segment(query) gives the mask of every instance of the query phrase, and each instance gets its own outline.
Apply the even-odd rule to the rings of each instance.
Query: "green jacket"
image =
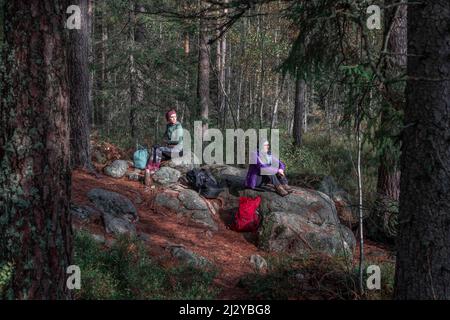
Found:
[[[167,124],[166,126],[166,130],[164,136],[164,137],[167,141],[167,145],[174,146],[179,144],[182,145],[183,139],[183,129],[181,123],[178,122],[174,124]]]

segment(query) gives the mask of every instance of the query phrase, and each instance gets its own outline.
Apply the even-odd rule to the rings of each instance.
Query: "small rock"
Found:
[[[92,154],[92,159],[93,161],[101,164],[105,164],[107,160],[105,156],[98,150],[95,150]]]
[[[176,212],[180,212],[181,208],[181,204],[179,199],[176,197],[170,195],[170,194],[163,192],[159,193],[158,192],[154,200],[156,205],[169,209],[170,209]]]
[[[140,195],[136,195],[135,200],[134,198],[134,203],[139,205],[140,204],[144,203],[143,202],[143,200],[141,196]]]
[[[128,172],[126,175],[129,180],[134,181],[139,181],[137,182],[143,181],[143,176],[138,172],[134,171],[132,172]]]
[[[201,224],[210,229],[214,231],[218,231],[218,227],[217,223],[213,219],[209,210],[184,210],[183,213],[186,216],[190,216],[190,220],[191,219],[197,223]]]
[[[95,188],[88,191],[87,195],[91,202],[93,202],[96,208],[103,212],[107,212],[118,216],[131,215],[134,219],[138,219],[138,214],[136,208],[130,200],[124,196],[118,193],[99,188]]]
[[[139,239],[145,242],[151,241],[150,240],[150,236],[148,234],[144,233],[140,233],[137,235],[138,239]]]
[[[193,266],[202,268],[205,267],[211,266],[211,262],[207,260],[207,259],[201,256],[196,254],[180,245],[172,245],[168,247],[168,248],[171,253],[173,257],[177,258],[180,261],[184,263],[193,265]]]
[[[295,276],[296,280],[301,281],[302,281],[306,278],[305,277],[302,273],[299,273],[295,274]]]
[[[178,198],[187,209],[194,210],[208,210],[208,208],[205,202],[205,201],[198,193],[191,189],[186,189],[182,191],[179,194]]]
[[[212,232],[208,230],[208,231],[205,232],[206,237],[210,239],[214,237],[213,236]]]
[[[112,247],[116,242],[116,240],[114,239],[106,239],[105,244],[107,247]]]
[[[165,186],[173,184],[177,182],[181,175],[180,171],[177,170],[169,167],[162,167],[154,174],[152,178],[154,182],[155,182],[161,185]]]
[[[257,254],[255,254],[250,257],[250,262],[257,271],[259,272],[267,268],[268,267],[267,262],[264,258]]]
[[[93,234],[92,233],[92,238],[97,242],[101,243],[105,243],[106,241],[105,237],[101,235]]]
[[[128,233],[129,234],[136,234],[136,228],[132,221],[138,219],[138,213],[132,202],[127,198],[117,193],[98,188],[89,190],[88,197],[102,213],[105,229],[107,233],[120,234]]]
[[[124,176],[126,173],[128,169],[129,165],[127,161],[123,160],[115,160],[111,165],[107,166],[104,170],[105,174],[112,177],[116,178],[120,178]]]
[[[72,203],[71,202],[70,206],[71,214],[81,220],[89,220],[95,217],[99,217],[100,213],[95,209],[91,207],[83,205],[79,206]]]
[[[107,233],[112,233],[116,235],[124,234],[128,234],[135,235],[136,233],[136,228],[134,224],[126,217],[118,217],[112,214],[104,212],[103,216],[105,225],[105,229]]]

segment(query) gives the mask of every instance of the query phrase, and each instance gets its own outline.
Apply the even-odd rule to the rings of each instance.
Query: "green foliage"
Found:
[[[357,266],[349,265],[348,260],[342,257],[332,257],[321,254],[306,254],[298,257],[288,256],[268,257],[268,270],[266,274],[260,273],[250,274],[240,279],[240,285],[249,292],[249,299],[266,299],[273,300],[298,299],[302,300],[307,299],[313,300],[320,299],[387,299],[391,298],[393,291],[395,264],[391,262],[373,262],[367,261],[364,266],[364,271],[370,264],[379,265],[381,273],[381,290],[366,291],[364,295],[359,295],[359,275]],[[364,273],[363,282],[365,286],[369,274]]]
[[[333,130],[331,138],[322,132],[313,131],[304,135],[303,144],[302,148],[293,146],[292,142],[286,143],[281,145],[281,157],[287,166],[287,174],[295,179],[296,176],[305,174],[312,175],[332,176],[338,185],[351,193],[356,195],[357,189],[357,182],[355,174],[355,163],[356,157],[354,147],[343,135]],[[370,146],[366,145],[363,151],[364,165],[364,184],[365,192],[371,193],[375,192],[377,168],[377,163],[369,161],[373,156]],[[288,136],[285,141],[289,141]]]
[[[9,284],[11,280],[13,272],[13,265],[10,263],[0,263],[0,297],[3,295],[5,290]]]
[[[333,257],[317,254],[307,254],[299,257],[287,256],[272,257],[268,259],[268,272],[265,274],[252,274],[241,279],[241,285],[250,293],[250,299],[267,299],[271,300],[300,299],[353,299],[358,298],[356,287],[357,281],[357,275],[347,263],[346,260],[340,257]]]
[[[105,248],[94,240],[87,232],[77,232],[75,236],[75,250],[74,263],[81,268],[81,290],[77,292],[77,299],[208,299],[215,298],[217,290],[212,284],[215,274],[215,270],[201,270],[185,265],[172,268],[165,268],[159,265],[154,259],[150,258],[143,243],[135,239],[120,236],[110,248]]]

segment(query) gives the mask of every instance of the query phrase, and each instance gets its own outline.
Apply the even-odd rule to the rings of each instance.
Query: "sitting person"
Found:
[[[166,128],[163,139],[164,146],[156,145],[152,146],[152,152],[147,164],[147,169],[152,171],[159,168],[161,160],[171,160],[173,153],[178,153],[179,157],[183,155],[183,129],[181,123],[177,121],[177,116],[176,111],[172,109],[167,112],[165,116],[167,121]]]
[[[257,151],[252,153],[252,162],[249,167],[245,183],[245,187],[253,189],[268,184],[272,184],[278,195],[285,196],[294,191],[288,186],[288,182],[284,172],[286,166],[282,161],[273,156],[269,150],[270,145],[268,141],[264,141],[262,151]]]

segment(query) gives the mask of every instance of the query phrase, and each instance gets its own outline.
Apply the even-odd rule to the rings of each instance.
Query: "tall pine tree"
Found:
[[[69,209],[71,174],[70,170],[69,115],[69,95],[64,28],[66,6],[64,1],[54,0],[17,0],[6,2],[4,14],[5,24],[4,69],[2,73],[2,85],[0,112],[0,261],[11,263],[13,270],[13,276],[6,294],[8,298],[21,299],[63,299],[71,297],[66,285],[66,270],[71,261],[72,251],[72,233]]]
[[[450,2],[446,0],[437,0],[420,3],[410,1],[408,7],[408,64],[407,69],[408,77],[406,93],[407,99],[401,161],[400,204],[398,246],[395,283],[395,299],[450,299],[450,269],[448,263],[450,259],[450,102],[450,13]]]

